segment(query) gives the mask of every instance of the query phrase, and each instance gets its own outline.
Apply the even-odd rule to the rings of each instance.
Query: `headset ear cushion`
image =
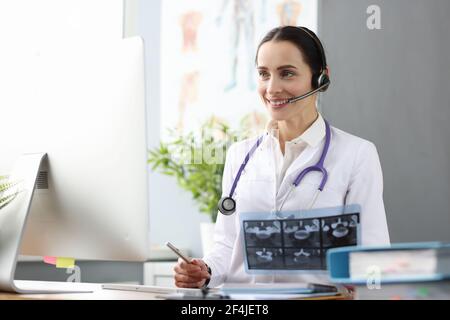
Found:
[[[323,92],[327,90],[330,83],[330,80],[328,76],[325,72],[322,72],[319,76],[316,81],[317,81],[316,84],[317,84],[316,88],[318,88],[322,86],[326,85],[325,87],[318,91]]]

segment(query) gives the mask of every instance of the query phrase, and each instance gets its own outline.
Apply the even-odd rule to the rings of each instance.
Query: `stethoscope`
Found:
[[[328,151],[331,139],[331,131],[328,122],[324,120],[326,128],[325,142],[321,156],[317,163],[302,170],[291,185],[291,187],[287,194],[284,198],[278,211],[281,211],[284,203],[294,188],[298,186],[307,174],[314,171],[318,171],[322,173],[322,179],[320,184],[313,197],[311,202],[307,208],[310,209],[315,203],[320,192],[322,192],[327,181],[328,175],[327,171],[324,166],[324,162]],[[221,213],[225,215],[230,215],[234,213],[236,209],[236,201],[232,198],[242,173],[247,164],[254,153],[261,143],[265,135],[261,135],[247,154],[239,169],[237,174],[233,182],[229,195],[221,198],[218,204],[218,208]]]

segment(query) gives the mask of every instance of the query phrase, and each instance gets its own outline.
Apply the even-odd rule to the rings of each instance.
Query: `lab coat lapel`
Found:
[[[257,150],[255,153],[255,168],[258,168],[257,173],[258,179],[263,180],[270,180],[270,179],[275,181],[276,175],[275,169],[273,163],[273,157],[271,147],[269,143],[266,140]]]
[[[280,190],[284,189],[285,184],[291,184],[295,178],[294,175],[298,175],[300,172],[302,170],[308,166],[313,165],[309,163],[316,153],[319,152],[321,147],[323,143],[319,143],[319,145],[314,147],[308,146],[301,153],[293,162],[286,172],[285,176],[280,186]]]

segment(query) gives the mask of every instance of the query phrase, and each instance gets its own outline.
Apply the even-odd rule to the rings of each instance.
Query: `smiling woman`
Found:
[[[281,149],[284,154],[284,142],[291,140],[300,134],[317,119],[316,97],[313,93],[326,90],[330,83],[325,55],[321,43],[307,28],[287,27],[273,29],[263,39],[258,48],[255,61],[258,71],[259,77],[258,92],[269,113],[273,120],[300,119],[302,123],[291,121],[282,121],[280,131]],[[320,54],[316,54],[319,49]]]
[[[315,34],[307,28],[287,26],[276,28],[268,32],[259,45],[256,54],[256,66],[258,73],[258,92],[262,102],[271,118],[264,135],[235,143],[228,151],[222,181],[222,198],[219,204],[222,213],[218,215],[215,231],[215,247],[202,259],[196,259],[196,269],[180,263],[175,267],[175,284],[181,287],[217,286],[225,282],[263,283],[268,282],[327,282],[327,275],[313,272],[322,268],[325,251],[322,246],[322,236],[318,231],[321,223],[313,217],[304,225],[288,225],[290,233],[284,239],[289,245],[289,250],[283,250],[280,232],[271,235],[262,224],[287,212],[357,204],[361,209],[361,236],[355,235],[349,238],[348,222],[341,219],[327,221],[327,225],[335,225],[327,231],[333,235],[328,245],[339,246],[354,244],[371,245],[383,245],[390,243],[383,200],[383,185],[381,168],[377,151],[373,143],[330,126],[316,108],[317,94],[326,90],[330,83],[329,72],[322,44]],[[260,225],[253,224],[241,229],[240,217],[255,215],[265,220]],[[284,261],[290,261],[287,268],[298,273],[291,274],[276,272],[282,269]],[[261,265],[261,260],[268,259],[266,251],[273,253],[274,263]],[[253,274],[245,271],[253,268],[271,272]],[[259,172],[256,176],[243,173],[251,170]],[[262,172],[267,172],[267,179],[261,179]],[[272,241],[274,237],[281,241]],[[201,273],[208,269],[208,274]]]

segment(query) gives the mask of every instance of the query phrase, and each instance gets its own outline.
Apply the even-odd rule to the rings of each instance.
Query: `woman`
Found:
[[[202,259],[195,259],[191,265],[180,260],[175,267],[175,284],[179,287],[214,287],[226,282],[286,282],[291,281],[314,282],[326,282],[324,275],[296,275],[256,276],[246,273],[244,266],[243,237],[239,222],[239,215],[244,212],[277,212],[283,210],[297,210],[301,208],[320,208],[356,204],[361,205],[361,245],[384,245],[390,243],[382,194],[383,190],[382,172],[377,151],[373,143],[329,126],[316,109],[317,91],[325,91],[329,84],[329,72],[323,48],[317,36],[307,28],[287,26],[273,29],[263,38],[257,50],[256,63],[259,76],[258,92],[271,118],[265,137],[252,155],[239,180],[236,189],[230,192],[244,158],[255,143],[256,139],[251,139],[234,144],[228,151],[223,178],[223,199],[230,201],[222,208],[216,223],[214,249]],[[299,185],[291,190],[292,184],[302,170],[317,163],[326,148],[327,137],[330,137],[324,165],[328,173],[327,184],[316,199],[315,192],[322,178],[319,172],[313,172],[305,176]],[[229,194],[236,200],[235,214],[225,215],[233,211]]]

